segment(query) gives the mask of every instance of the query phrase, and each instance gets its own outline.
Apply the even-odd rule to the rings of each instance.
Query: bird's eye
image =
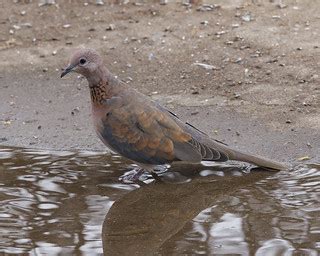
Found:
[[[87,62],[86,59],[82,58],[81,58],[79,62],[82,66],[83,65]]]

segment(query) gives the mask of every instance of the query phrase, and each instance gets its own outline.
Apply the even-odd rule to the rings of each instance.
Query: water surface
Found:
[[[74,152],[0,148],[0,252],[5,253],[40,255],[131,255],[220,255],[319,255],[320,249],[320,172],[318,166],[297,168],[291,172],[270,173],[256,170],[247,173],[235,166],[172,166],[173,174],[167,172],[164,183],[151,183],[145,186],[123,184],[117,180],[126,170],[128,163],[118,156],[101,153],[82,151]]]

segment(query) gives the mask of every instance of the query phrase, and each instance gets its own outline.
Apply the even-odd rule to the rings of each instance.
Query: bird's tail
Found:
[[[234,160],[238,161],[247,162],[255,165],[259,167],[265,168],[267,169],[276,171],[287,170],[290,168],[284,164],[271,160],[261,157],[248,154],[235,150],[231,150],[229,149],[228,155],[230,160]]]

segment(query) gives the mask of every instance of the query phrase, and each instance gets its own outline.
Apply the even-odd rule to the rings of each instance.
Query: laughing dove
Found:
[[[64,70],[61,75],[61,78],[70,72],[76,72],[86,77],[88,81],[90,90],[94,123],[97,134],[104,144],[117,153],[133,161],[141,167],[151,172],[156,165],[161,165],[168,164],[175,161],[184,161],[193,163],[197,163],[201,161],[214,161],[221,162],[229,160],[233,160],[251,163],[257,166],[273,170],[283,170],[287,167],[274,161],[240,152],[229,147],[222,143],[211,138],[207,135],[191,125],[183,122],[173,113],[144,95],[133,89],[110,73],[104,65],[101,57],[95,50],[89,49],[79,49],[73,55],[68,66]]]

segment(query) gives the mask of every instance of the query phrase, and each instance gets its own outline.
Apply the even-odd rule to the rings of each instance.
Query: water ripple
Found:
[[[108,197],[100,195],[100,188],[111,179],[111,175],[116,171],[121,176],[122,163],[113,163],[113,157],[101,153],[84,151],[77,152],[0,148],[0,173],[2,182],[0,186],[0,226],[2,231],[0,235],[0,252],[17,254],[28,252],[35,255],[42,255],[47,253],[51,255],[66,254],[72,254],[72,251],[81,251],[85,254],[98,255],[102,253],[101,237],[101,226],[104,217],[114,201]],[[114,189],[119,189],[118,196],[122,194],[123,189],[116,184],[111,183]]]
[[[179,184],[151,184],[141,188],[137,185],[119,183],[118,179],[126,170],[127,164],[118,155],[109,155],[104,152],[79,151],[79,152],[0,148],[0,252],[8,254],[55,255],[102,255],[101,228],[103,221],[113,228],[108,243],[116,243],[120,249],[137,251],[139,244],[143,250],[152,248],[160,255],[279,255],[318,255],[320,250],[320,169],[318,165],[300,166],[291,172],[281,172],[250,180],[250,174],[245,174],[235,165],[225,166],[227,172],[216,164],[208,164],[187,182]],[[136,236],[138,240],[125,240]],[[189,167],[190,175],[195,172]],[[152,255],[149,250],[146,255]]]

